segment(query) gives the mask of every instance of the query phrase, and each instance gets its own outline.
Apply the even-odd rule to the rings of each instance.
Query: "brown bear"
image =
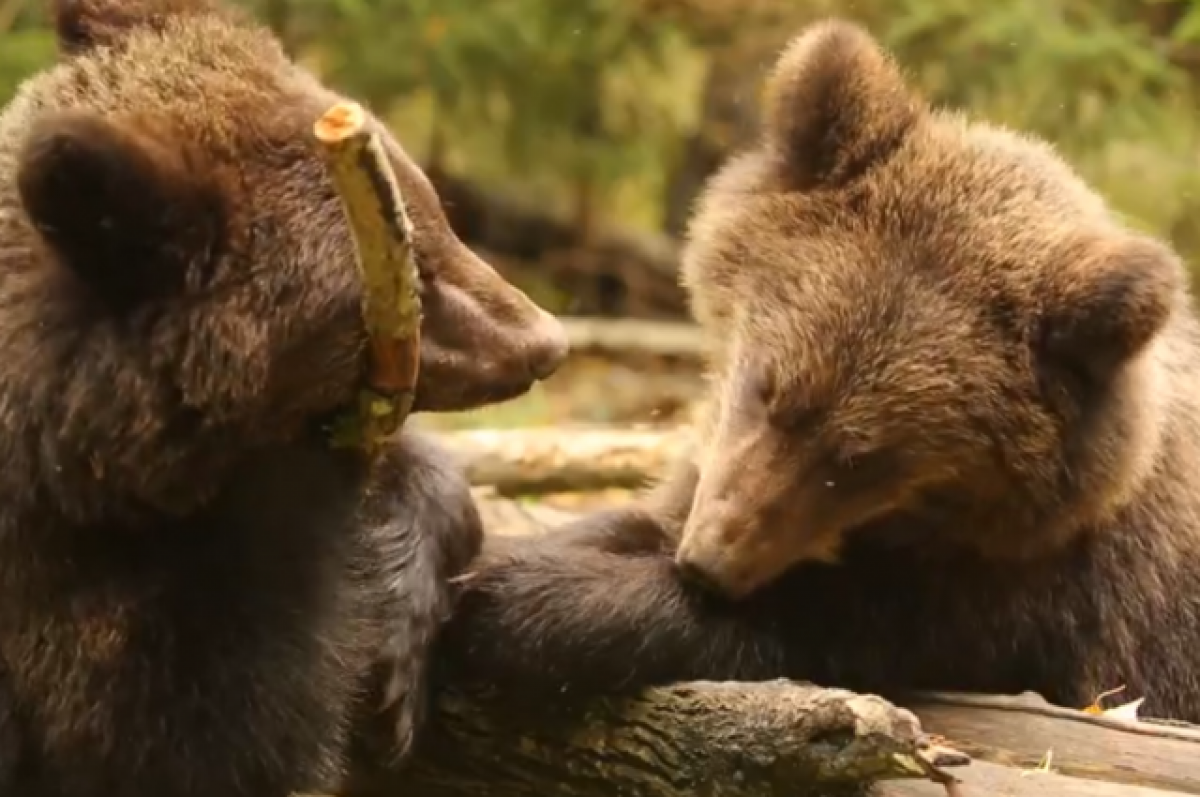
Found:
[[[0,632],[0,792],[35,797],[278,797],[337,786],[354,722],[389,704],[399,752],[407,749],[423,703],[427,650],[452,598],[447,581],[478,550],[481,528],[467,485],[453,463],[428,441],[407,432],[375,467],[329,442],[329,421],[355,396],[366,344],[354,250],[341,205],[312,142],[312,124],[339,96],[288,59],[270,32],[209,0],[54,0],[52,6],[62,51],[60,62],[28,80],[0,116]],[[413,216],[424,306],[418,411],[460,409],[517,395],[555,370],[567,351],[558,323],[476,257],[450,232],[433,189],[398,144],[379,127]]]
[[[531,690],[616,690],[683,680],[797,678],[889,695],[932,688],[1000,693],[1034,690],[1057,703],[1081,707],[1103,690],[1123,685],[1155,715],[1200,720],[1200,335],[1180,261],[1166,245],[1126,227],[1048,146],[1032,138],[932,108],[908,86],[892,58],[855,24],[828,20],[804,31],[785,49],[769,81],[765,131],[757,148],[725,164],[708,185],[691,223],[683,273],[697,319],[711,340],[713,378],[691,456],[632,506],[599,512],[539,538],[489,540],[444,636],[446,672]]]

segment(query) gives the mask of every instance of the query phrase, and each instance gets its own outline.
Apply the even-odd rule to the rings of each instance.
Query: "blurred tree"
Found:
[[[43,3],[38,0],[0,0],[0,101],[5,101],[28,74],[51,60],[55,49],[54,40],[47,27]]]
[[[669,0],[243,0],[280,33],[290,51],[338,85],[363,98],[394,124],[410,147],[432,167],[488,184],[508,184],[545,209],[564,209],[585,238],[607,221],[680,230],[697,187],[721,160],[755,134],[762,71],[792,32],[815,18],[836,13],[863,21],[892,49],[931,99],[1053,140],[1089,180],[1142,226],[1170,236],[1187,255],[1200,256],[1200,116],[1200,0],[1015,0],[992,4],[966,0]],[[0,0],[0,100],[12,93],[23,76],[51,59],[54,47],[43,17],[44,0]]]
[[[366,99],[383,112],[400,100],[420,95],[428,99],[431,116],[427,148],[435,169],[441,166],[451,141],[457,141],[462,130],[484,130],[505,159],[508,168],[528,178],[556,177],[565,184],[579,226],[590,229],[607,191],[619,178],[645,170],[658,156],[668,136],[678,136],[678,97],[659,90],[672,46],[681,42],[672,27],[648,25],[625,0],[573,0],[567,4],[534,0],[324,0],[258,0],[275,7],[274,18],[287,20],[288,37],[295,47],[304,49],[329,79]],[[279,9],[287,2],[294,4],[290,12]]]
[[[1187,255],[1200,256],[1200,119],[1196,114],[1200,77],[1200,0],[1015,0],[987,5],[970,0],[858,0],[853,5],[832,0],[634,0],[649,14],[672,21],[712,55],[709,82],[724,86],[722,97],[705,96],[705,117],[695,137],[728,125],[731,109],[745,104],[746,87],[727,77],[732,42],[750,41],[773,56],[779,42],[771,34],[791,31],[821,16],[836,14],[862,21],[890,47],[931,100],[1049,138],[1119,208],[1141,225],[1170,236]],[[734,136],[706,135],[710,146],[695,148],[695,158],[711,164],[726,156],[730,148],[710,144],[725,139],[734,149],[748,138],[744,132]],[[696,184],[696,164],[684,162],[673,183]],[[676,219],[688,199],[678,191],[668,197]],[[756,62],[743,58],[734,71],[746,75]]]

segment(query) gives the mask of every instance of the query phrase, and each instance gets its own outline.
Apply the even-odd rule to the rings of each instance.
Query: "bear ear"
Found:
[[[16,186],[30,222],[60,259],[90,290],[117,312],[128,311],[149,300],[180,291],[194,262],[212,260],[225,229],[223,198],[216,185],[217,166],[191,156],[150,124],[110,120],[87,112],[65,112],[44,117],[33,123],[19,156]]]
[[[112,46],[134,30],[141,28],[160,30],[174,17],[214,12],[217,8],[208,0],[51,0],[51,11],[60,48],[64,53],[75,54],[95,47]]]
[[[1123,365],[1139,354],[1161,332],[1186,293],[1186,273],[1180,260],[1166,245],[1144,236],[1128,235],[1121,238],[1092,241],[1066,254],[1065,260],[1045,294],[1040,341],[1042,355],[1094,383],[1104,384]]]
[[[901,142],[926,109],[925,103],[910,91],[897,65],[862,27],[840,20],[829,20],[809,26],[787,46],[773,70],[766,87],[766,135],[771,148],[781,154],[792,182],[800,189],[844,184],[889,155]]]

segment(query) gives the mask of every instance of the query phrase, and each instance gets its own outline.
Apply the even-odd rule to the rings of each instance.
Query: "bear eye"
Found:
[[[757,368],[751,379],[751,387],[755,400],[766,407],[772,406],[776,401],[779,390],[778,380],[773,370],[768,367]]]
[[[835,469],[846,482],[860,483],[893,477],[899,465],[898,459],[894,451],[886,448],[875,448],[862,450],[843,451],[835,459]]]
[[[812,432],[819,422],[820,414],[815,408],[807,407],[801,407],[777,403],[769,409],[770,423],[776,428],[792,434]]]
[[[776,385],[772,374],[769,369],[743,366],[738,368],[731,382],[734,391],[732,398],[744,411],[769,412],[776,395]]]

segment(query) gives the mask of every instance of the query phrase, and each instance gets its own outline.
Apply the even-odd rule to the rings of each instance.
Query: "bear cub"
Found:
[[[696,319],[710,337],[712,386],[695,425],[695,452],[631,506],[595,513],[541,538],[490,540],[444,636],[447,670],[529,689],[614,690],[692,679],[798,679],[890,695],[928,688],[1005,693],[1033,690],[1061,705],[1086,706],[1099,692],[1122,685],[1154,715],[1200,722],[1200,688],[1195,653],[1200,643],[1200,335],[1183,267],[1170,247],[1126,227],[1047,144],[931,106],[909,87],[893,59],[860,27],[834,19],[807,28],[784,50],[769,80],[765,130],[756,149],[731,160],[711,179],[691,221],[683,271]]]
[[[312,122],[340,97],[288,59],[269,31],[208,0],[52,0],[61,59],[27,81],[0,116],[0,644],[0,792],[36,797],[272,797],[335,789],[345,769],[349,734],[385,702],[395,732],[393,752],[407,751],[422,715],[429,648],[450,604],[448,581],[479,548],[481,526],[465,480],[437,447],[407,431],[375,466],[328,445],[328,421],[353,397],[364,363],[365,338],[354,249],[341,204],[311,143]],[[412,213],[425,308],[417,410],[458,410],[518,395],[555,370],[567,350],[559,324],[472,254],[450,231],[432,187],[396,142],[380,129]]]

